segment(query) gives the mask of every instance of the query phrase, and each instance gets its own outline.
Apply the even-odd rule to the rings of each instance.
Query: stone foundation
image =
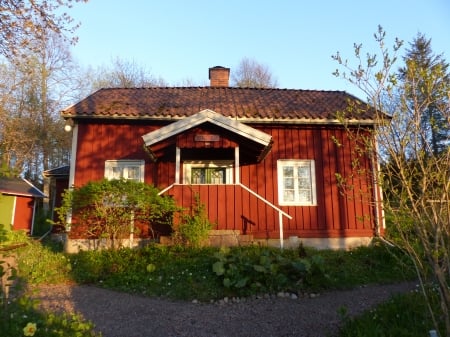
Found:
[[[306,247],[310,247],[318,249],[343,249],[347,250],[361,246],[367,246],[372,242],[372,238],[368,237],[325,238],[301,238],[294,236],[283,239],[283,247],[287,249],[296,249],[301,244]],[[254,239],[252,235],[241,235],[238,230],[211,230],[206,246],[221,247],[230,247],[250,245],[257,245],[273,247],[280,247],[280,239],[267,239],[269,240]],[[64,250],[68,253],[76,253],[82,250],[98,250],[105,249],[110,247],[110,242],[105,239],[68,239],[58,235],[58,239],[64,242]],[[132,239],[124,239],[117,243],[121,247],[130,247],[132,248],[144,246],[153,241],[149,239],[143,239],[136,238]],[[172,241],[170,236],[160,236],[159,243],[163,245],[171,245]]]

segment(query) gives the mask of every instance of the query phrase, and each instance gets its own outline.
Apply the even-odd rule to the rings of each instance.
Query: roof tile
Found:
[[[190,116],[204,109],[209,109],[228,117],[243,119],[265,120],[269,119],[276,120],[336,120],[336,111],[343,111],[347,106],[348,99],[366,104],[354,96],[342,91],[330,91],[283,89],[267,89],[224,87],[153,87],[151,88],[115,88],[101,89],[75,104],[62,111],[62,116],[66,118],[77,118],[90,117],[157,119],[175,119]],[[371,120],[374,116],[368,108],[366,112],[359,115],[357,119]]]

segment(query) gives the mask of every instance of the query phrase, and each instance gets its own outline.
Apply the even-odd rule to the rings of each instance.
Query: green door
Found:
[[[3,225],[3,229],[4,228],[10,229],[11,228],[13,212],[14,210],[14,204],[15,196],[3,195],[0,194],[0,225]]]

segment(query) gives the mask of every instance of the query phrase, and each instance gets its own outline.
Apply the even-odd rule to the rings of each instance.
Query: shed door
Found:
[[[13,230],[24,230],[28,232],[31,232],[33,217],[34,198],[30,197],[17,197],[16,204],[16,209],[14,219],[14,225]]]

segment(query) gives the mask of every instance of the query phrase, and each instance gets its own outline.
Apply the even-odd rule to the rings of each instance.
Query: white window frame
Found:
[[[109,180],[118,179],[132,180],[140,182],[144,182],[145,160],[105,160],[105,166],[104,177]],[[136,168],[137,166],[139,176],[135,179],[133,178],[129,178],[129,169],[133,167]],[[121,177],[115,177],[113,170],[115,168],[121,168]]]
[[[278,160],[277,163],[278,189],[278,195],[279,205],[286,206],[316,206],[317,204],[316,180],[315,173],[315,160],[307,160],[287,159],[285,160]],[[296,175],[297,170],[295,169],[299,167],[305,167],[309,168],[310,180],[309,184],[310,188],[310,192],[311,200],[302,200],[299,192],[298,183],[298,178]],[[293,189],[294,191],[294,200],[290,201],[288,200],[284,200],[285,190],[284,179],[285,181],[284,172],[284,167],[294,167],[294,185]]]
[[[187,161],[183,162],[183,184],[191,184],[191,176],[192,168],[225,168],[225,184],[233,184],[233,168],[234,160],[214,160],[212,161]],[[210,184],[203,184],[206,185],[212,185]]]

